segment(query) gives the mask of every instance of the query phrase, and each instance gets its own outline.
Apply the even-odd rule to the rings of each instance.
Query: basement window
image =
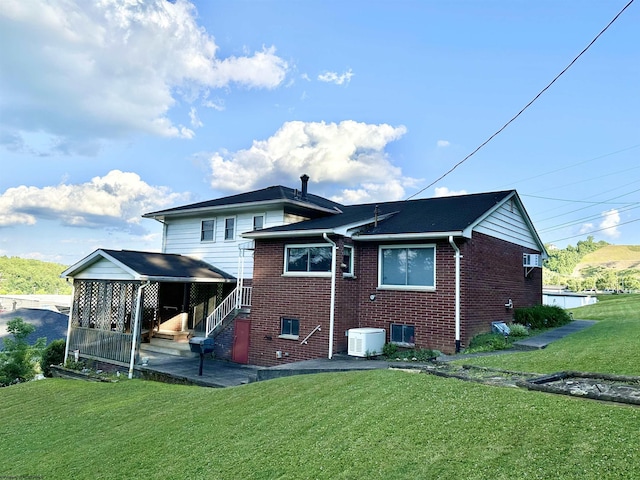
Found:
[[[299,319],[281,317],[281,332],[279,338],[295,340],[299,340]]]
[[[413,347],[415,346],[415,328],[413,325],[395,324],[390,324],[390,342],[396,344],[400,346]]]

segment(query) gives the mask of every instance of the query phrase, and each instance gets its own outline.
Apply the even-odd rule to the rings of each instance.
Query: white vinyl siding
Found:
[[[203,260],[234,276],[238,276],[239,245],[247,243],[248,239],[242,238],[242,233],[253,231],[253,217],[257,215],[264,215],[264,228],[282,225],[284,221],[284,213],[282,209],[256,212],[242,212],[235,214],[235,240],[224,240],[224,220],[231,217],[234,212],[230,210],[214,217],[209,215],[175,218],[168,217],[164,228],[163,253],[169,253],[187,255]],[[215,239],[209,242],[201,242],[201,224],[202,220],[216,220]],[[245,278],[252,278],[253,272],[253,258],[251,254],[245,254],[244,272]]]
[[[480,222],[473,230],[511,243],[535,250],[539,250],[540,248],[527,224],[524,216],[515,201],[509,200],[489,216]]]
[[[74,276],[74,280],[134,280],[134,278],[131,274],[109,260],[101,257],[100,259]]]

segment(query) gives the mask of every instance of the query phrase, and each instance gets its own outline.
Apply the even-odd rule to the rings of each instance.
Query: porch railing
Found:
[[[209,336],[232,312],[241,308],[251,306],[251,295],[252,291],[251,287],[237,287],[222,301],[206,319],[206,327],[205,336]]]
[[[72,327],[70,332],[69,351],[79,350],[80,354],[125,363],[129,362],[131,354],[131,348],[133,337],[132,333],[122,333],[105,330],[81,327]]]

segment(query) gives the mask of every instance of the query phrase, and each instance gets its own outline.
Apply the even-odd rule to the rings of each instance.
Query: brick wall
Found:
[[[284,248],[287,243],[326,243],[322,238],[312,238],[294,242],[276,241],[257,241],[254,256],[253,296],[252,301],[249,364],[270,365],[313,358],[327,358],[329,350],[330,303],[331,277],[301,277],[283,276]],[[347,329],[357,326],[357,311],[352,299],[356,284],[353,279],[345,279],[339,266],[342,258],[342,239],[335,238],[338,245],[336,287],[336,305],[334,316],[334,337],[333,352],[346,351],[347,342],[344,333]],[[282,317],[298,319],[300,324],[298,340],[280,339],[280,321]],[[316,332],[308,339],[307,344],[301,345],[302,340],[319,324],[322,330]],[[277,359],[276,351],[282,352],[282,358]]]
[[[407,324],[415,326],[415,345],[419,348],[430,348],[448,352],[454,350],[455,324],[454,305],[455,293],[454,286],[455,264],[453,256],[453,250],[447,242],[436,242],[436,290],[423,292],[395,290],[377,290],[378,280],[378,244],[366,243],[358,245],[356,258],[357,264],[356,268],[360,290],[358,296],[360,327],[385,328],[388,342],[391,323]],[[370,300],[370,294],[375,294],[375,300]]]
[[[511,322],[513,315],[513,310],[504,307],[510,298],[515,308],[542,304],[542,268],[534,268],[527,277],[522,264],[522,253],[540,253],[511,243],[474,232],[472,240],[464,242],[460,247],[463,257],[461,261],[462,269],[461,285],[462,305],[461,311],[462,325],[462,342],[465,346],[475,334],[490,330],[491,321],[500,321]]]
[[[447,240],[436,242],[436,291],[418,292],[395,290],[378,290],[378,243],[356,243],[354,251],[354,278],[345,277],[337,270],[334,338],[333,353],[347,351],[346,330],[357,327],[385,328],[388,342],[391,323],[415,325],[415,347],[437,349],[447,353],[455,352],[455,264],[454,251]],[[326,358],[328,354],[330,291],[331,277],[282,277],[285,243],[325,243],[319,238],[301,241],[261,240],[256,242],[254,267],[249,364],[270,365],[313,358]],[[513,312],[504,307],[510,297],[515,307],[533,305],[541,302],[542,294],[541,269],[534,269],[528,278],[523,275],[522,254],[527,249],[476,232],[472,239],[458,243],[462,255],[461,264],[461,340],[464,347],[476,333],[489,330],[491,321],[499,320],[510,321]],[[279,338],[281,317],[300,319],[300,337],[298,341]],[[322,327],[303,346],[299,342],[318,325]],[[335,238],[338,247],[337,264],[341,264],[343,239]],[[282,358],[276,358],[276,351],[282,351]],[[375,300],[370,300],[370,294],[375,294]]]

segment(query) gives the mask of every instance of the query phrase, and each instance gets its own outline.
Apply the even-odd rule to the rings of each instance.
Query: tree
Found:
[[[35,367],[41,351],[44,347],[46,343],[46,338],[39,338],[33,346],[30,346],[26,340],[29,335],[35,331],[35,327],[27,323],[21,318],[16,318],[7,322],[7,329],[13,338],[4,338],[4,349],[0,354],[0,386],[5,386],[30,380],[34,378],[35,374]]]

